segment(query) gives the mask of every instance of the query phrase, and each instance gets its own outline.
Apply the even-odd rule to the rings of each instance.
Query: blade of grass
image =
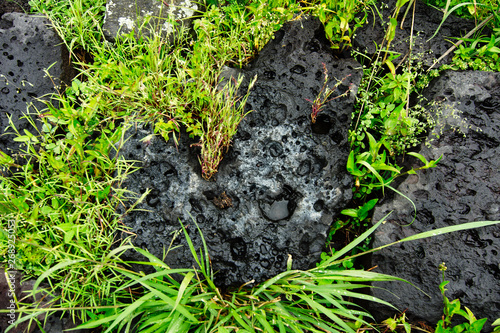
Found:
[[[392,212],[390,212],[380,220],[376,224],[370,228],[341,250],[335,253],[327,260],[323,263],[318,266],[312,270],[319,269],[323,269],[331,266],[333,262],[347,253],[348,253],[354,248],[362,242],[379,227],[380,224],[384,223],[386,219]]]
[[[195,274],[192,272],[188,272],[184,278],[179,288],[179,289],[176,301],[174,305],[174,307],[172,311],[176,311],[175,310],[179,304],[183,297],[184,292],[191,281]]]
[[[299,294],[297,296],[307,303],[313,310],[321,312],[322,314],[326,316],[345,330],[345,332],[355,333],[355,331],[345,323],[346,322],[338,317],[338,316],[331,312],[331,310],[325,307],[309,297]]]

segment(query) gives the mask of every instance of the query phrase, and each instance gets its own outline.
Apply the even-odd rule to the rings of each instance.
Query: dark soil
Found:
[[[28,4],[29,0],[0,0],[0,18],[3,14],[11,12],[24,12],[29,13],[30,11],[30,5]]]

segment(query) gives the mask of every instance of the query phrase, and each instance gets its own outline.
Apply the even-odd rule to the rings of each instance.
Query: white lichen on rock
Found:
[[[106,4],[106,9],[104,19],[104,23],[105,23],[108,17],[113,15],[112,9],[117,5],[111,0],[109,0]]]
[[[123,27],[121,26],[125,25],[129,31],[131,31],[134,27],[134,22],[131,18],[127,17],[120,17],[119,19],[118,17],[118,22],[120,27]]]
[[[189,0],[184,0],[186,1],[181,1],[177,7],[177,8],[181,9],[177,12],[177,17],[181,19],[193,16],[194,12],[198,9],[197,3],[193,3]]]
[[[162,26],[162,31],[168,32],[166,33],[169,34],[173,31],[173,25],[169,22],[164,22]]]

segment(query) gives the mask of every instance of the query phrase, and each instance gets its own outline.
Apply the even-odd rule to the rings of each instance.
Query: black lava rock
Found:
[[[500,220],[500,74],[485,72],[444,72],[428,89],[425,94],[429,100],[437,104],[431,109],[441,125],[429,137],[430,147],[422,146],[420,153],[428,159],[436,159],[443,154],[443,158],[437,167],[408,177],[397,189],[414,201],[417,209],[415,221],[410,225],[414,215],[413,207],[407,199],[398,197],[376,208],[374,217],[376,221],[392,210],[389,220],[375,232],[374,248],[417,233],[473,221]],[[389,289],[395,296],[381,289],[373,289],[373,295],[386,299],[401,310],[408,308],[407,314],[416,319],[426,320],[434,325],[443,315],[443,302],[438,287],[441,281],[441,274],[437,266],[445,261],[447,268],[446,279],[452,281],[447,286],[447,297],[451,300],[459,298],[463,306],[470,308],[477,318],[488,318],[487,329],[491,330],[491,323],[498,318],[500,311],[500,226],[495,226],[453,233],[407,243],[385,249],[373,255],[372,264],[378,266],[377,271],[406,279],[422,289],[433,298],[428,297],[412,286],[401,283],[375,283],[377,287]],[[371,309],[381,319],[391,318],[393,310],[378,306]],[[415,160],[415,166],[422,165]]]
[[[410,4],[406,4],[399,12],[395,38],[391,44],[390,49],[401,54],[397,61],[407,55],[410,44],[410,37],[413,24],[413,42],[412,55],[417,55],[426,67],[433,65],[434,61],[440,57],[453,45],[450,41],[450,38],[457,37],[462,37],[476,27],[473,21],[457,17],[450,14],[440,27],[444,13],[420,1],[416,1],[415,16],[413,20],[413,4],[408,12],[403,24],[403,28],[400,27],[402,20],[407,8]],[[387,30],[388,18],[394,11],[396,7],[396,0],[388,0],[377,4],[378,11],[383,18],[382,21],[379,15],[370,15],[367,20],[370,21],[357,31],[353,40],[354,44],[361,52],[369,54],[375,54],[377,50],[377,45],[381,45]],[[450,52],[438,65],[450,63],[454,53]],[[439,30],[435,36],[431,38],[440,26]]]
[[[288,255],[292,256],[294,269],[308,269],[318,261],[332,220],[351,198],[352,180],[345,167],[349,149],[347,134],[352,111],[355,91],[361,76],[359,65],[352,59],[335,59],[327,45],[314,37],[325,34],[318,20],[304,20],[287,23],[261,52],[256,60],[243,73],[247,80],[257,74],[259,78],[248,99],[247,107],[254,110],[242,121],[232,146],[222,162],[213,182],[201,178],[201,170],[197,157],[198,150],[190,147],[190,141],[183,135],[178,147],[155,136],[149,144],[139,141],[151,133],[151,129],[138,129],[127,142],[121,153],[125,158],[142,161],[138,172],[131,174],[123,186],[141,195],[148,189],[152,190],[143,203],[136,208],[145,210],[132,212],[125,216],[124,221],[137,236],[134,243],[161,257],[163,249],[169,247],[173,233],[180,228],[178,218],[188,227],[189,233],[198,248],[202,244],[190,217],[196,219],[207,242],[217,282],[221,286],[238,285],[252,280],[263,281],[286,269]],[[318,121],[325,122],[320,134],[314,133],[310,121],[311,105],[306,99],[314,100],[323,85],[323,62],[328,67],[331,87],[341,79],[347,77],[332,97],[344,93],[350,86],[354,94],[328,102]],[[174,267],[190,267],[194,263],[183,236],[179,235],[172,245],[184,245],[171,251],[164,261]]]
[[[35,132],[28,120],[21,118],[29,112],[32,114],[46,107],[37,99],[50,93],[56,93],[60,87],[61,81],[70,76],[67,61],[67,52],[54,30],[50,29],[48,20],[38,16],[16,13],[8,13],[3,15],[0,22],[0,123],[2,134],[0,138],[0,149],[10,155],[19,148],[19,144],[13,142],[14,134],[4,134],[3,130],[9,126],[9,116],[20,134],[25,129]],[[13,133],[13,129],[9,129],[7,133]],[[48,69],[49,77],[44,69]]]

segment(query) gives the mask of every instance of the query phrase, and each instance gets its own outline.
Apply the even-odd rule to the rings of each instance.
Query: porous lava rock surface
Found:
[[[349,151],[347,136],[355,92],[361,77],[358,63],[351,59],[336,59],[330,51],[328,42],[324,40],[324,30],[318,20],[309,19],[287,23],[263,49],[256,60],[242,73],[248,80],[257,74],[258,80],[248,99],[247,108],[254,110],[241,123],[232,145],[221,164],[214,180],[206,182],[201,176],[201,170],[197,157],[199,150],[189,145],[193,142],[182,136],[178,147],[155,136],[150,142],[140,141],[152,132],[150,128],[131,128],[131,136],[120,153],[125,158],[139,161],[140,170],[130,175],[122,186],[140,195],[151,189],[144,202],[136,207],[142,210],[129,213],[122,220],[137,235],[133,242],[161,258],[164,249],[169,247],[173,232],[180,229],[179,219],[186,225],[196,247],[201,247],[201,240],[191,219],[196,219],[206,239],[217,282],[221,286],[238,285],[252,280],[263,281],[286,269],[287,260],[291,254],[294,269],[308,269],[318,261],[332,220],[351,198],[352,179],[345,167]],[[331,88],[337,82],[333,77],[340,79],[347,77],[337,91],[337,96],[352,86],[354,93],[327,103],[318,120],[319,128],[312,128],[310,119],[311,105],[306,99],[314,99],[321,89],[324,77],[322,63],[326,65],[329,71]],[[190,267],[194,263],[183,235],[179,235],[172,245],[184,245],[171,251],[164,260],[173,267]]]
[[[430,66],[448,50],[453,45],[450,41],[450,37],[462,37],[476,27],[473,21],[457,17],[453,15],[448,16],[441,26],[440,25],[443,18],[443,12],[427,5],[420,1],[416,1],[415,14],[414,19],[412,18],[413,12],[413,4],[409,11],[403,25],[403,29],[400,27],[402,19],[407,8],[408,4],[402,7],[398,16],[398,23],[396,28],[395,37],[390,46],[391,51],[401,54],[397,61],[407,55],[410,45],[410,38],[413,24],[413,40],[412,55],[417,55],[418,60],[423,62],[424,66]],[[356,48],[361,52],[367,54],[375,54],[378,46],[382,45],[383,40],[386,35],[388,18],[393,12],[396,7],[396,0],[391,0],[377,4],[378,11],[381,15],[368,15],[368,22],[361,28],[357,30],[353,41]],[[452,51],[440,61],[439,65],[450,63],[454,53]],[[431,38],[437,30],[436,34],[431,40]]]
[[[190,19],[198,9],[197,1],[185,0],[108,0],[106,4],[106,9],[103,30],[105,36],[107,40],[114,42],[117,36],[129,33],[135,31],[136,35],[141,34],[150,35],[153,30],[165,37],[169,35],[170,39],[178,28],[173,26],[179,24],[190,28]]]
[[[437,167],[410,176],[396,188],[409,197],[416,206],[416,218],[410,226],[414,215],[413,205],[400,195],[375,208],[374,220],[378,221],[389,212],[395,210],[375,233],[373,248],[422,232],[473,221],[500,220],[500,74],[487,72],[454,72],[446,71],[424,92],[428,100],[437,103],[432,108],[435,117],[439,118],[440,126],[429,137],[430,147],[423,146],[420,153],[428,159],[443,157]],[[441,281],[441,273],[437,266],[444,262],[447,266],[446,277],[450,282],[447,286],[447,297],[451,300],[459,298],[462,304],[470,308],[477,318],[488,318],[487,328],[500,314],[500,225],[488,227],[442,235],[389,247],[373,254],[372,264],[378,266],[376,271],[401,277],[413,283],[432,297],[430,298],[410,285],[402,283],[374,283],[378,287],[389,289],[394,295],[379,289],[372,289],[373,294],[390,302],[401,310],[408,309],[407,315],[435,324],[443,315],[443,302],[438,287]],[[393,310],[376,306],[371,310],[381,319],[392,317]],[[415,160],[414,166],[422,165]]]
[[[3,14],[7,13],[14,12],[28,13],[30,10],[29,0],[16,0],[15,2],[10,0],[0,0],[0,18]],[[0,28],[2,28],[1,25]]]
[[[27,119],[21,119],[28,111],[28,107],[32,102],[34,106],[29,108],[29,112],[33,113],[44,108],[44,104],[36,100],[47,94],[56,92],[62,80],[66,80],[70,72],[64,59],[68,59],[64,47],[57,35],[49,26],[48,20],[38,16],[12,12],[4,14],[0,22],[0,79],[0,126],[4,135],[0,136],[0,150],[12,155],[12,150],[17,150],[19,145],[13,141],[14,135],[4,134],[3,132],[9,124],[9,115],[17,130],[22,134],[24,129],[33,130]],[[47,68],[50,77],[45,73]],[[8,132],[13,133],[12,128]]]

